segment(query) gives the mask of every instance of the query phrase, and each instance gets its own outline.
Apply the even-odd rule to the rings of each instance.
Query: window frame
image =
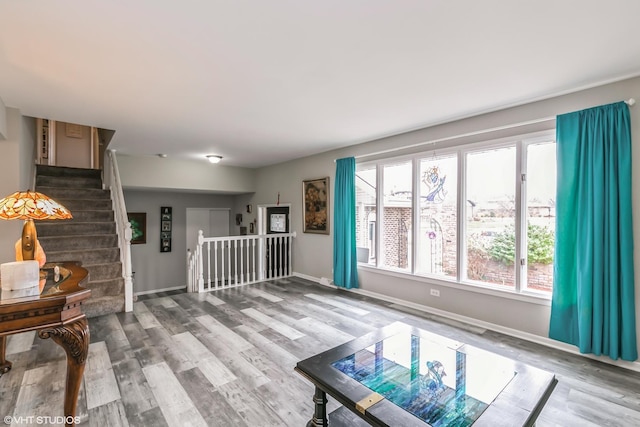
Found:
[[[527,285],[527,232],[527,196],[526,192],[527,160],[527,148],[532,145],[548,142],[555,143],[555,128],[547,130],[492,139],[441,146],[437,143],[430,143],[426,150],[365,161],[357,161],[356,169],[376,166],[376,219],[375,264],[358,263],[358,268],[363,268],[403,277],[409,276],[413,279],[459,289],[465,289],[487,294],[547,304],[551,298],[551,292],[529,289]],[[515,187],[515,283],[513,288],[505,288],[467,278],[467,230],[466,217],[468,208],[465,202],[467,193],[467,154],[506,147],[515,147],[515,174],[513,182]],[[456,226],[457,240],[456,256],[457,270],[456,277],[444,276],[422,272],[417,273],[418,257],[417,243],[419,238],[420,194],[420,161],[430,157],[441,157],[457,155],[457,195]],[[384,229],[384,222],[382,212],[384,196],[384,169],[386,165],[410,161],[412,166],[412,180],[411,184],[412,198],[412,241],[410,257],[411,268],[407,271],[385,267],[382,262],[383,249],[381,236]]]

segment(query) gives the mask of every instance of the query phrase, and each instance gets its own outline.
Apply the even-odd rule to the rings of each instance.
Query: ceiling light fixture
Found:
[[[217,155],[208,155],[206,156],[210,163],[214,164],[219,163],[222,159],[224,157]]]

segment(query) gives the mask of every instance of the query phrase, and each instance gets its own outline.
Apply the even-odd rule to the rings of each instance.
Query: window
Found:
[[[467,279],[513,288],[515,284],[515,231],[516,153],[515,145],[491,150],[466,153],[467,172],[466,177],[466,201],[468,205],[466,219],[466,241]]]
[[[553,255],[555,240],[556,156],[556,144],[547,142],[527,145],[526,180],[526,216],[527,232],[526,237],[527,257],[526,282],[523,280],[523,288],[530,290],[548,292],[552,291],[553,275]]]
[[[377,170],[375,165],[357,167],[356,176],[356,231],[357,259],[360,262],[376,265],[376,230],[377,188]]]
[[[419,177],[420,198],[419,205],[419,224],[416,273],[440,275],[455,279],[457,275],[457,157],[453,155],[442,157],[433,156],[421,159],[419,165],[420,170]]]
[[[409,157],[357,164],[356,182],[357,190],[357,235],[359,261],[380,268],[506,291],[550,294],[552,288],[554,243],[556,174],[555,167],[555,143],[550,136],[534,136],[460,146],[436,153],[431,151]]]
[[[413,202],[412,179],[412,164],[409,160],[398,163],[387,164],[383,166],[383,201],[383,215],[381,227],[381,239],[382,247],[380,265],[389,268],[411,271],[412,217]]]

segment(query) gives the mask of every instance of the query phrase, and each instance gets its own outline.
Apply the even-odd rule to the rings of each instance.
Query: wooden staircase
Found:
[[[73,219],[65,221],[36,221],[38,238],[47,256],[47,262],[79,261],[89,273],[87,287],[93,291],[91,297],[84,305],[84,312],[90,317],[124,311],[124,280],[122,276],[122,267],[110,192],[102,189],[102,175],[100,170],[36,165],[36,190],[54,199],[71,211]]]

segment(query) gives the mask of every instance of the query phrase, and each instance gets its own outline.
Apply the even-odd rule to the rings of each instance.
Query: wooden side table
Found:
[[[73,262],[44,264],[42,271],[46,273],[46,283],[40,296],[0,300],[0,376],[11,369],[11,363],[5,359],[6,336],[28,331],[35,330],[41,339],[51,338],[66,351],[67,367],[64,406],[65,425],[74,425],[78,396],[88,352],[90,337],[87,319],[82,310],[82,303],[90,297],[91,291],[80,286],[86,282],[88,271]],[[57,265],[61,274],[55,276],[54,269]]]

